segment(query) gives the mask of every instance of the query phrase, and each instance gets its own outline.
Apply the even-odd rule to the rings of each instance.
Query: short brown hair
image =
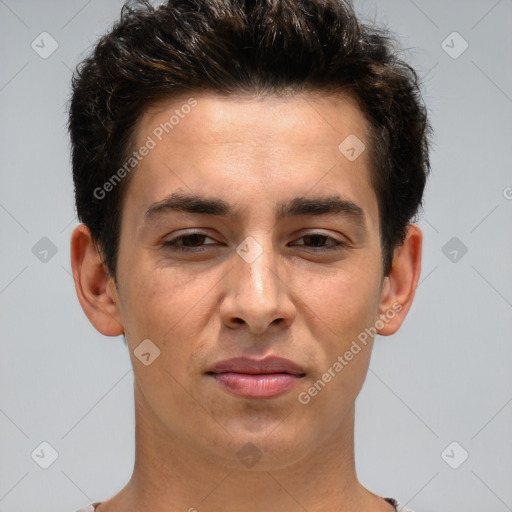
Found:
[[[100,38],[89,57],[79,64],[73,77],[69,122],[77,215],[88,226],[101,251],[109,272],[115,279],[123,195],[131,176],[127,176],[102,199],[93,192],[103,185],[124,162],[133,149],[134,126],[147,108],[157,101],[186,93],[195,94],[206,91],[222,94],[277,94],[313,91],[349,93],[355,99],[372,127],[368,148],[372,166],[372,182],[378,200],[384,275],[390,272],[394,248],[403,242],[407,225],[418,212],[429,170],[429,135],[432,131],[421,98],[418,76],[412,67],[398,57],[394,39],[386,29],[360,23],[349,0],[169,0],[158,8],[143,0],[124,4],[120,18],[109,32]]]

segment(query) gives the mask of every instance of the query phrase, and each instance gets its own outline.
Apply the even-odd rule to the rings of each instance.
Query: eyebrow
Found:
[[[359,224],[364,225],[365,217],[363,209],[353,202],[335,195],[330,196],[310,197],[296,197],[288,201],[278,203],[276,210],[276,218],[280,220],[287,217],[325,215],[333,214],[349,218]],[[148,223],[156,217],[170,211],[180,211],[195,214],[204,214],[217,216],[233,220],[238,219],[244,208],[235,209],[228,203],[220,198],[209,198],[194,194],[173,193],[162,200],[151,205],[144,214],[144,222]]]

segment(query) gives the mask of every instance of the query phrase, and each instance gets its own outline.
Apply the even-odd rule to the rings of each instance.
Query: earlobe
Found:
[[[412,304],[421,271],[422,233],[420,228],[414,224],[409,224],[404,242],[401,246],[395,248],[392,267],[389,275],[385,279],[383,284],[379,312],[378,333],[385,336],[393,334],[400,328]]]
[[[71,238],[71,262],[74,281],[78,299],[86,315],[95,328],[101,333],[107,336],[115,336],[123,334],[124,330],[114,283],[99,255],[89,229],[85,224],[81,224],[74,229]]]

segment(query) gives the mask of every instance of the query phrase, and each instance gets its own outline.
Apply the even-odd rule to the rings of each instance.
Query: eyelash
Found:
[[[163,245],[174,251],[191,252],[201,252],[206,249],[199,247],[190,247],[178,245],[178,242],[189,238],[195,236],[210,238],[208,235],[200,232],[196,232],[183,235],[181,235],[171,240],[164,242]],[[334,241],[336,244],[326,247],[309,247],[315,252],[319,253],[344,249],[348,246],[348,243],[336,239],[327,235],[319,233],[309,233],[299,238],[299,240],[306,237],[316,236]],[[206,244],[210,246],[215,244]],[[302,246],[306,244],[298,244]]]

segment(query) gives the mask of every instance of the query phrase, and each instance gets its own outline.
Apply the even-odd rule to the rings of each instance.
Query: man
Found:
[[[420,273],[422,233],[412,220],[419,208],[429,167],[429,125],[414,70],[396,57],[386,33],[358,22],[351,5],[342,0],[172,0],[155,9],[146,3],[123,9],[121,19],[100,41],[74,77],[69,121],[77,211],[82,223],[73,231],[70,254],[79,302],[94,327],[105,336],[124,335],[133,365],[136,426],[136,459],[132,477],[118,495],[80,510],[102,512],[238,512],[388,512],[407,509],[396,500],[374,494],[359,483],[355,470],[354,443],[355,400],[364,383],[376,334],[386,336],[397,332],[411,305]]]

